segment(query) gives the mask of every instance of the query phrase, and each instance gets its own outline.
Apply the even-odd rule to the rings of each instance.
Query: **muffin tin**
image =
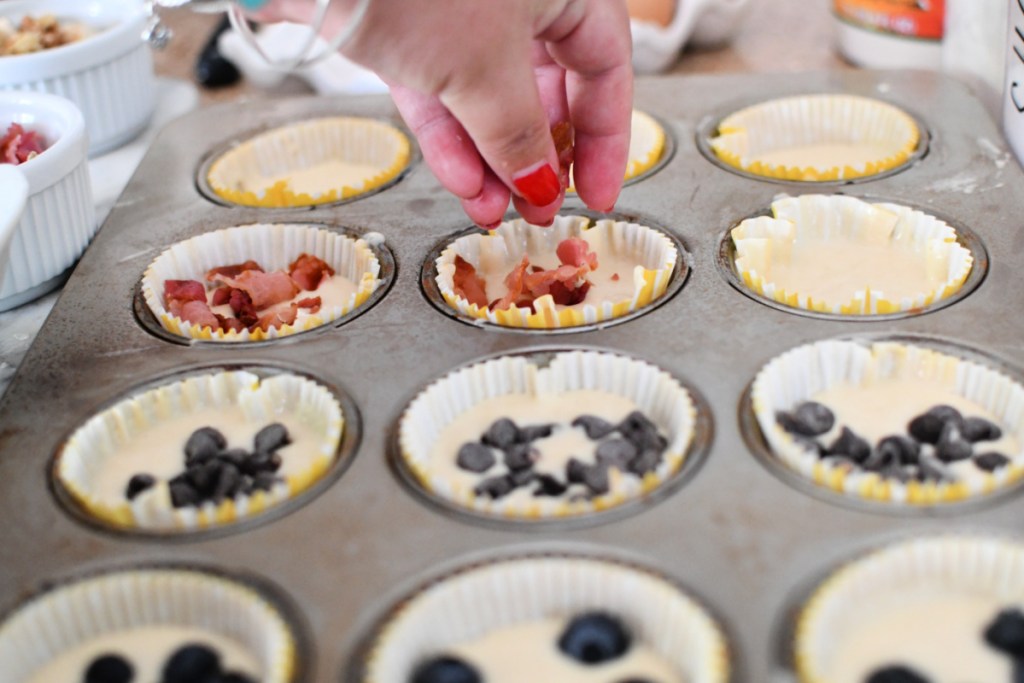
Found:
[[[42,585],[94,570],[180,561],[257,575],[284,590],[309,626],[312,641],[303,681],[340,681],[376,622],[423,581],[475,561],[551,551],[633,561],[675,580],[719,618],[728,636],[734,682],[793,681],[791,621],[814,583],[842,561],[895,540],[945,532],[1016,535],[1024,508],[1018,488],[976,505],[917,512],[837,504],[773,475],[748,448],[738,422],[743,391],[767,360],[808,341],[847,336],[912,335],[977,350],[1016,373],[1024,364],[1024,321],[1017,310],[1024,294],[1023,176],[979,102],[957,83],[931,74],[859,71],[800,75],[640,79],[636,105],[660,119],[675,140],[675,153],[660,171],[624,188],[615,213],[663,227],[679,238],[687,254],[688,277],[671,299],[617,325],[560,332],[557,337],[471,327],[439,312],[423,292],[421,274],[437,242],[469,226],[457,203],[418,161],[395,186],[344,205],[306,210],[229,209],[206,200],[196,189],[196,173],[209,150],[267,124],[339,112],[398,121],[387,98],[306,99],[231,105],[190,115],[165,128],[70,280],[0,405],[0,611],[9,611]],[[587,525],[533,527],[454,516],[410,494],[388,459],[397,418],[417,389],[471,361],[499,354],[550,350],[556,348],[594,348],[625,353],[658,365],[704,396],[714,423],[714,439],[699,469],[687,471],[687,482],[649,505]],[[345,390],[361,415],[362,439],[345,473],[303,506],[255,525],[240,525],[222,534],[171,539],[125,536],[83,524],[52,495],[49,468],[64,439],[77,424],[151,377],[169,377],[201,367],[238,364],[287,366]],[[722,233],[742,219],[767,209],[776,194],[839,191],[913,205],[952,219],[972,231],[988,255],[988,270],[970,293],[937,311],[883,320],[814,318],[772,308],[737,292],[717,264]],[[376,305],[344,324],[267,343],[238,346],[171,343],[154,335],[133,316],[133,296],[144,269],[167,245],[209,230],[266,221],[309,221],[384,236],[395,260],[394,284]],[[703,156],[699,142],[716,118],[753,101],[815,92],[848,92],[889,100],[914,114],[928,130],[928,150],[901,172],[847,186],[753,180],[722,169]],[[579,199],[569,198],[564,213],[582,211]]]

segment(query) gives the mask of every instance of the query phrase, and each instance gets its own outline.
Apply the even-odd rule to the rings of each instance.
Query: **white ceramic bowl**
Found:
[[[73,101],[83,113],[91,144],[89,152],[93,155],[118,147],[140,133],[148,124],[155,106],[155,80],[150,46],[142,39],[148,16],[142,0],[4,0],[0,5],[0,14],[18,23],[23,15],[55,14],[59,19],[80,21],[97,30],[96,34],[75,43],[34,53],[0,57],[0,90],[36,91],[59,95]]]
[[[89,174],[86,160],[88,144],[82,114],[72,102],[53,95],[29,92],[0,92],[0,128],[5,133],[10,123],[18,123],[28,130],[37,131],[44,139],[47,147],[38,156],[17,166],[4,163],[0,179],[0,193],[5,197],[0,203],[0,311],[9,309],[42,295],[60,284],[62,275],[81,255],[97,229]],[[4,226],[15,224],[4,258]],[[25,182],[14,180],[17,175]]]

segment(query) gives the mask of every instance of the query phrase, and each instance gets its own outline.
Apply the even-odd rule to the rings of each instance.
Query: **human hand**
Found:
[[[568,178],[564,166],[574,160],[574,184],[580,198],[593,210],[610,211],[622,186],[628,150],[632,89],[629,22],[624,2],[615,0],[447,0],[438,3],[413,0],[372,0],[361,25],[342,51],[349,58],[377,72],[390,85],[396,105],[418,139],[426,161],[444,187],[460,198],[468,217],[483,227],[495,227],[501,220],[511,199],[522,217],[536,224],[549,224],[562,203]],[[271,0],[254,17],[260,20],[309,21],[313,0]],[[356,0],[333,0],[323,32],[328,39],[345,26]],[[563,150],[561,165],[552,130],[573,146]]]

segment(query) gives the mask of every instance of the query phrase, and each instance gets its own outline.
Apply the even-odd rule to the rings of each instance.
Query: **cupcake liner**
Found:
[[[313,226],[300,224],[256,224],[213,231],[175,244],[160,254],[149,266],[143,276],[141,288],[146,304],[164,329],[178,336],[205,341],[226,342],[264,341],[301,332],[330,323],[365,303],[382,283],[380,262],[366,241]],[[357,286],[356,292],[340,305],[324,305],[315,315],[302,312],[293,324],[262,330],[223,331],[199,326],[171,314],[164,305],[164,281],[169,280],[196,280],[205,284],[205,275],[212,268],[255,260],[268,272],[285,268],[302,253],[309,253],[322,259],[334,269],[337,277],[344,277]],[[315,292],[302,292],[303,296],[317,296]]]
[[[744,220],[730,232],[736,251],[734,267],[746,286],[756,293],[785,305],[812,311],[850,315],[885,314],[922,309],[959,291],[973,268],[973,253],[957,241],[957,231],[938,218],[907,207],[889,203],[870,204],[854,197],[838,195],[804,195],[781,198],[772,203],[773,217],[763,216]],[[814,244],[839,245],[845,242],[862,244],[866,247],[889,247],[893,258],[907,263],[914,261],[923,268],[920,290],[908,295],[890,296],[866,275],[863,288],[856,290],[848,300],[835,300],[786,287],[773,280],[772,269],[790,264],[794,243],[803,243],[805,249]],[[860,264],[852,262],[848,262],[836,262],[834,270],[850,269],[859,272]]]
[[[776,99],[743,109],[728,116],[719,123],[717,133],[710,141],[710,146],[718,158],[728,165],[759,176],[798,181],[827,181],[844,180],[875,175],[903,164],[917,148],[921,134],[913,118],[892,105],[873,99],[850,95],[810,95]],[[808,158],[807,147],[827,146],[825,150]]]
[[[909,541],[878,550],[839,569],[817,588],[799,616],[795,636],[795,661],[800,683],[834,683],[834,679],[828,676],[829,662],[834,661],[837,645],[855,627],[855,617],[891,594],[894,599],[904,600],[925,597],[929,594],[946,597],[953,595],[979,596],[997,601],[1007,606],[1024,604],[1024,546],[1006,539],[939,536]]]
[[[676,474],[683,465],[694,437],[697,409],[688,391],[669,374],[646,362],[602,352],[572,351],[557,353],[544,368],[529,357],[508,356],[486,361],[458,370],[431,384],[412,401],[402,416],[399,427],[399,445],[403,461],[420,486],[442,499],[469,510],[515,519],[532,520],[581,515],[613,507],[646,495]],[[473,486],[450,480],[431,466],[431,451],[443,430],[460,415],[485,399],[515,395],[545,397],[578,390],[594,390],[626,398],[655,423],[669,441],[659,467],[642,477],[620,476],[607,493],[588,499],[570,500],[548,497],[533,497],[527,502],[515,501],[513,496],[495,500],[474,493]],[[580,405],[580,413],[588,413],[588,406]],[[488,424],[480,424],[480,434],[487,430]]]
[[[652,169],[661,159],[665,151],[666,141],[666,133],[660,123],[650,115],[634,109],[631,118],[631,133],[626,170],[624,180],[628,181]],[[571,168],[570,167],[570,185],[567,192],[576,192]]]
[[[884,341],[870,343],[840,340],[830,340],[797,347],[773,359],[758,373],[751,387],[752,408],[761,430],[771,450],[781,463],[818,485],[852,497],[887,502],[895,505],[926,506],[958,501],[991,493],[1019,480],[1024,473],[1024,450],[1006,454],[1011,463],[990,473],[976,468],[952,482],[904,482],[860,469],[848,471],[821,459],[818,454],[777,424],[776,415],[830,388],[842,385],[865,386],[891,379],[933,380],[996,417],[1004,433],[1015,438],[1019,449],[1024,442],[1024,389],[1018,381],[988,366],[921,345]]]
[[[671,582],[650,572],[604,560],[567,557],[535,557],[503,561],[467,568],[423,589],[399,607],[379,633],[370,651],[364,681],[372,683],[409,680],[411,670],[425,658],[443,653],[448,647],[479,637],[497,628],[555,617],[568,619],[584,611],[597,610],[615,615],[627,625],[637,642],[649,647],[675,669],[687,683],[724,683],[729,677],[728,647],[723,633],[706,611]]]
[[[293,680],[297,669],[297,645],[290,628],[278,610],[252,589],[233,581],[195,570],[175,569],[145,569],[112,572],[77,581],[42,594],[15,611],[0,627],[0,650],[6,680],[25,681],[59,655],[104,634],[145,627],[168,626],[195,628],[236,642],[255,658],[262,670],[259,680],[265,683],[286,683]]]
[[[369,192],[395,179],[410,164],[411,148],[408,138],[393,126],[370,119],[347,117],[335,117],[310,120],[270,130],[243,142],[218,157],[210,166],[205,179],[217,196],[231,203],[257,207],[299,207],[335,202]],[[358,167],[351,179],[340,179],[338,170],[329,167],[339,163]],[[309,176],[318,166],[323,168],[322,178]]]
[[[622,316],[648,305],[665,293],[679,259],[679,253],[672,240],[658,230],[639,224],[605,219],[594,222],[583,216],[556,216],[551,227],[533,226],[521,218],[506,222],[488,234],[473,233],[454,240],[436,260],[436,282],[443,297],[450,307],[467,316],[502,326],[544,329],[592,324]],[[582,237],[592,244],[599,241],[615,254],[632,255],[637,263],[632,272],[633,294],[631,298],[616,301],[604,300],[559,307],[549,294],[534,300],[533,310],[513,305],[504,310],[494,310],[471,303],[454,292],[455,256],[459,256],[478,269],[484,256],[505,274],[512,270],[526,253],[552,255],[561,241],[573,237]],[[492,301],[506,292],[488,293]],[[600,255],[597,272],[601,272]]]
[[[298,375],[281,374],[263,378],[251,371],[228,371],[196,376],[170,383],[125,399],[89,419],[71,435],[58,456],[54,471],[55,479],[88,514],[114,527],[170,532],[180,532],[222,525],[257,515],[297,495],[321,478],[335,464],[345,419],[338,401],[325,387]],[[302,450],[289,452],[278,474],[284,479],[267,491],[258,490],[249,495],[239,494],[218,504],[208,500],[198,506],[173,508],[167,480],[162,480],[130,501],[121,496],[100,495],[95,492],[103,468],[115,466],[118,448],[146,438],[147,432],[172,419],[194,417],[199,418],[179,436],[182,450],[191,430],[207,425],[218,427],[203,418],[207,412],[238,405],[254,433],[270,422],[284,422],[291,432],[308,429],[315,441]],[[131,470],[146,471],[147,462],[132,463]],[[293,467],[286,461],[301,458],[307,461]],[[184,453],[181,449],[181,468],[184,472]]]

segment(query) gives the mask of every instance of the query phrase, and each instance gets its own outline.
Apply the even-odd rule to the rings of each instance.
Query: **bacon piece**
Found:
[[[247,329],[247,326],[239,319],[232,317],[228,317],[218,314],[214,314],[220,324],[220,329],[223,331],[233,331],[240,332]]]
[[[528,307],[533,308],[532,304],[535,299],[550,293],[557,304],[570,305],[582,302],[591,284],[586,279],[587,274],[597,268],[597,254],[589,251],[589,244],[581,238],[569,238],[559,243],[555,251],[562,264],[556,268],[548,270],[530,264],[527,256],[507,275],[505,282],[508,291],[505,296],[490,305],[493,309],[504,310],[514,304],[518,307]]]
[[[265,332],[272,328],[276,328],[294,323],[296,319],[298,311],[298,306],[294,303],[285,308],[267,313],[260,317],[255,327]]]
[[[182,319],[202,328],[208,327],[215,331],[220,329],[220,322],[216,315],[211,311],[205,300],[201,301],[185,301],[181,306],[178,316]]]
[[[262,266],[253,260],[248,260],[243,263],[217,267],[210,270],[206,273],[206,280],[210,282],[216,281],[218,276],[223,276],[229,278],[236,278],[246,271],[254,271],[263,272]]]
[[[213,290],[211,297],[211,305],[216,306],[220,306],[229,303],[232,291],[231,287],[223,286]]]
[[[289,275],[304,291],[312,291],[317,289],[325,274],[332,277],[335,272],[325,261],[311,254],[303,253],[289,266]]]
[[[493,307],[498,310],[503,310],[507,309],[514,303],[518,303],[523,293],[525,286],[526,272],[530,265],[528,258],[525,254],[519,264],[506,276],[505,283],[508,292]]]
[[[166,280],[164,283],[164,295],[165,303],[175,300],[182,302],[193,301],[206,301],[206,290],[202,283],[194,280]]]
[[[559,243],[556,249],[556,253],[559,259],[562,264],[580,267],[586,265],[589,271],[598,269],[597,254],[589,251],[589,244],[581,238],[568,238]]]
[[[485,308],[488,304],[485,282],[476,272],[474,266],[456,254],[455,263],[455,271],[453,277],[453,287],[455,294],[471,303]]]
[[[279,271],[269,273],[253,270],[245,270],[236,279],[220,274],[216,274],[213,279],[227,284],[232,287],[243,290],[250,298],[254,307],[259,311],[275,304],[289,300],[299,292],[299,287],[286,273]]]
[[[590,281],[585,281],[577,287],[570,287],[561,281],[557,281],[551,284],[549,292],[556,304],[568,306],[577,304],[583,302],[591,286]]]
[[[11,123],[6,132],[0,140],[0,163],[8,163],[16,165],[27,161],[45,150],[43,142],[36,131],[25,131],[21,124]]]
[[[563,188],[567,188],[569,184],[569,170],[574,160],[574,149],[573,144],[574,132],[571,124],[567,121],[563,121],[552,126],[551,131],[553,141],[559,161],[559,176]]]
[[[242,324],[246,327],[252,326],[257,322],[259,317],[250,297],[245,291],[235,288],[229,288],[230,293],[229,304],[231,309]]]
[[[308,309],[309,313],[317,313],[320,309],[322,305],[321,297],[309,297],[296,301],[295,304],[298,308]]]

